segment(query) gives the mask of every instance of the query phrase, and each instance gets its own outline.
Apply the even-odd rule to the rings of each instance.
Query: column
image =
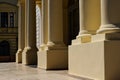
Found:
[[[52,10],[51,11],[52,3],[55,3],[53,2],[55,1],[51,2],[53,0],[48,0],[48,40],[47,45],[49,46],[53,46],[54,44],[52,40],[51,41],[52,36],[51,31],[52,33],[52,28],[50,24],[51,21],[50,20],[51,17],[49,17],[53,14],[51,14]],[[55,8],[55,7],[54,6],[54,8]],[[54,12],[54,14],[55,14],[55,13]]]
[[[25,20],[27,21],[25,21],[26,25],[25,28],[26,26],[25,31],[25,46],[22,57],[22,64],[27,64],[25,65],[30,64],[36,64],[37,60],[37,54],[36,39],[36,22],[35,7],[36,5],[34,0],[25,0],[25,8],[26,14],[25,12],[26,16],[25,14],[26,18]]]
[[[79,16],[80,20],[79,33],[75,40],[72,40],[72,45],[81,44],[82,43],[86,43],[91,41],[91,34],[89,34],[88,30],[87,32],[87,27],[85,22],[86,20],[86,16],[85,18],[86,14],[85,9],[86,11],[85,7],[86,5],[85,4],[85,0],[79,0]]]
[[[18,49],[16,55],[16,63],[21,63],[22,61],[22,50],[23,52],[25,41],[24,43],[25,39],[24,37],[26,36],[24,36],[25,30],[24,28],[25,26],[24,18],[25,20],[24,16],[25,18],[25,14],[24,9],[25,11],[24,7],[24,3],[23,3],[19,1],[18,4],[19,9],[18,12],[19,12],[18,15],[18,20],[19,18],[18,23]]]
[[[109,33],[116,32],[120,32],[120,28],[119,28],[115,25],[111,23],[110,24],[109,17],[109,9],[108,11],[109,7],[109,0],[101,0],[101,24],[100,29],[96,32],[99,33]]]
[[[48,0],[48,41],[47,45],[49,46],[60,45],[58,46],[63,45],[63,11],[62,6],[63,8],[62,0]]]
[[[67,52],[68,50],[66,46],[64,45],[63,38],[63,6],[62,2],[63,4],[62,0],[43,0],[45,1],[41,0],[43,1],[42,5],[43,9],[42,17],[43,22],[42,22],[44,27],[49,27],[45,29],[46,34],[47,33],[48,30],[48,36],[47,34],[48,39],[46,40],[48,40],[47,45],[44,50],[40,50],[38,54],[38,66],[39,68],[48,69],[66,69],[68,66],[68,52]],[[48,26],[46,25],[48,22]],[[45,39],[46,37],[46,36],[45,34]],[[48,9],[48,14],[47,12]],[[47,14],[49,15],[44,15]]]
[[[45,1],[47,0],[42,0],[42,6],[41,11],[42,9],[41,14],[41,20],[42,18],[41,23],[41,46],[40,44],[41,49],[45,46],[44,37],[45,36],[44,33],[45,20],[45,4],[46,6]]]
[[[89,35],[91,35],[87,33],[89,32],[86,30],[85,21],[85,0],[79,0],[79,8],[80,20],[80,26],[79,35],[76,37],[78,38],[82,36]]]

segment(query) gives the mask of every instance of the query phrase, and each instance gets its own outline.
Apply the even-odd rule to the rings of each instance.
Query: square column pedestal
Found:
[[[69,46],[69,73],[73,75],[76,75],[82,77],[89,78],[91,80],[120,80],[120,34],[116,34],[118,33],[114,34],[99,34],[92,37],[92,41],[94,41],[95,42],[81,44],[75,45],[73,45]]]
[[[38,52],[38,68],[47,69],[47,70],[54,69],[68,69],[68,50],[69,49],[65,48],[60,47],[62,48],[53,47],[55,48],[50,48],[47,50],[42,50]]]

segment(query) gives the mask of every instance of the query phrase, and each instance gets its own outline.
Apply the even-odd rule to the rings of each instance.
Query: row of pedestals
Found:
[[[16,62],[18,63],[23,62],[21,63],[26,65],[31,64],[37,64],[39,68],[48,69],[66,69],[68,68],[70,74],[79,76],[89,78],[93,80],[119,80],[120,68],[120,59],[119,61],[120,55],[120,26],[119,28],[120,21],[120,17],[119,15],[120,11],[119,4],[120,0],[79,0],[80,28],[79,33],[75,40],[72,40],[72,44],[68,47],[64,44],[63,37],[64,28],[63,25],[63,1],[61,0],[47,0],[37,1],[37,4],[41,6],[42,14],[42,25],[41,27],[42,31],[40,35],[42,36],[41,42],[43,42],[37,50],[36,45],[36,33],[35,12],[35,6],[36,4],[34,0],[19,0],[19,5],[18,3],[19,9],[19,43],[18,50],[16,56]]]

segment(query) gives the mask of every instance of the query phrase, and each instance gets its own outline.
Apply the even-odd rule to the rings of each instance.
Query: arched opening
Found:
[[[5,41],[0,42],[0,61],[9,61],[10,59],[10,46],[9,42],[4,40]]]
[[[38,50],[42,42],[42,30],[41,27],[42,29],[41,22],[41,11],[39,5],[36,5],[36,43]]]
[[[0,43],[0,56],[9,56],[10,54],[10,45],[8,41],[3,41],[1,42]]]

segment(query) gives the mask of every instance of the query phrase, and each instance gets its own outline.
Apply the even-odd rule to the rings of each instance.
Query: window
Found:
[[[9,13],[10,17],[10,27],[14,27],[14,13],[12,12]]]
[[[14,27],[14,12],[0,12],[0,27]]]
[[[6,12],[1,12],[1,21],[0,19],[1,23],[1,27],[8,27],[8,13]]]

